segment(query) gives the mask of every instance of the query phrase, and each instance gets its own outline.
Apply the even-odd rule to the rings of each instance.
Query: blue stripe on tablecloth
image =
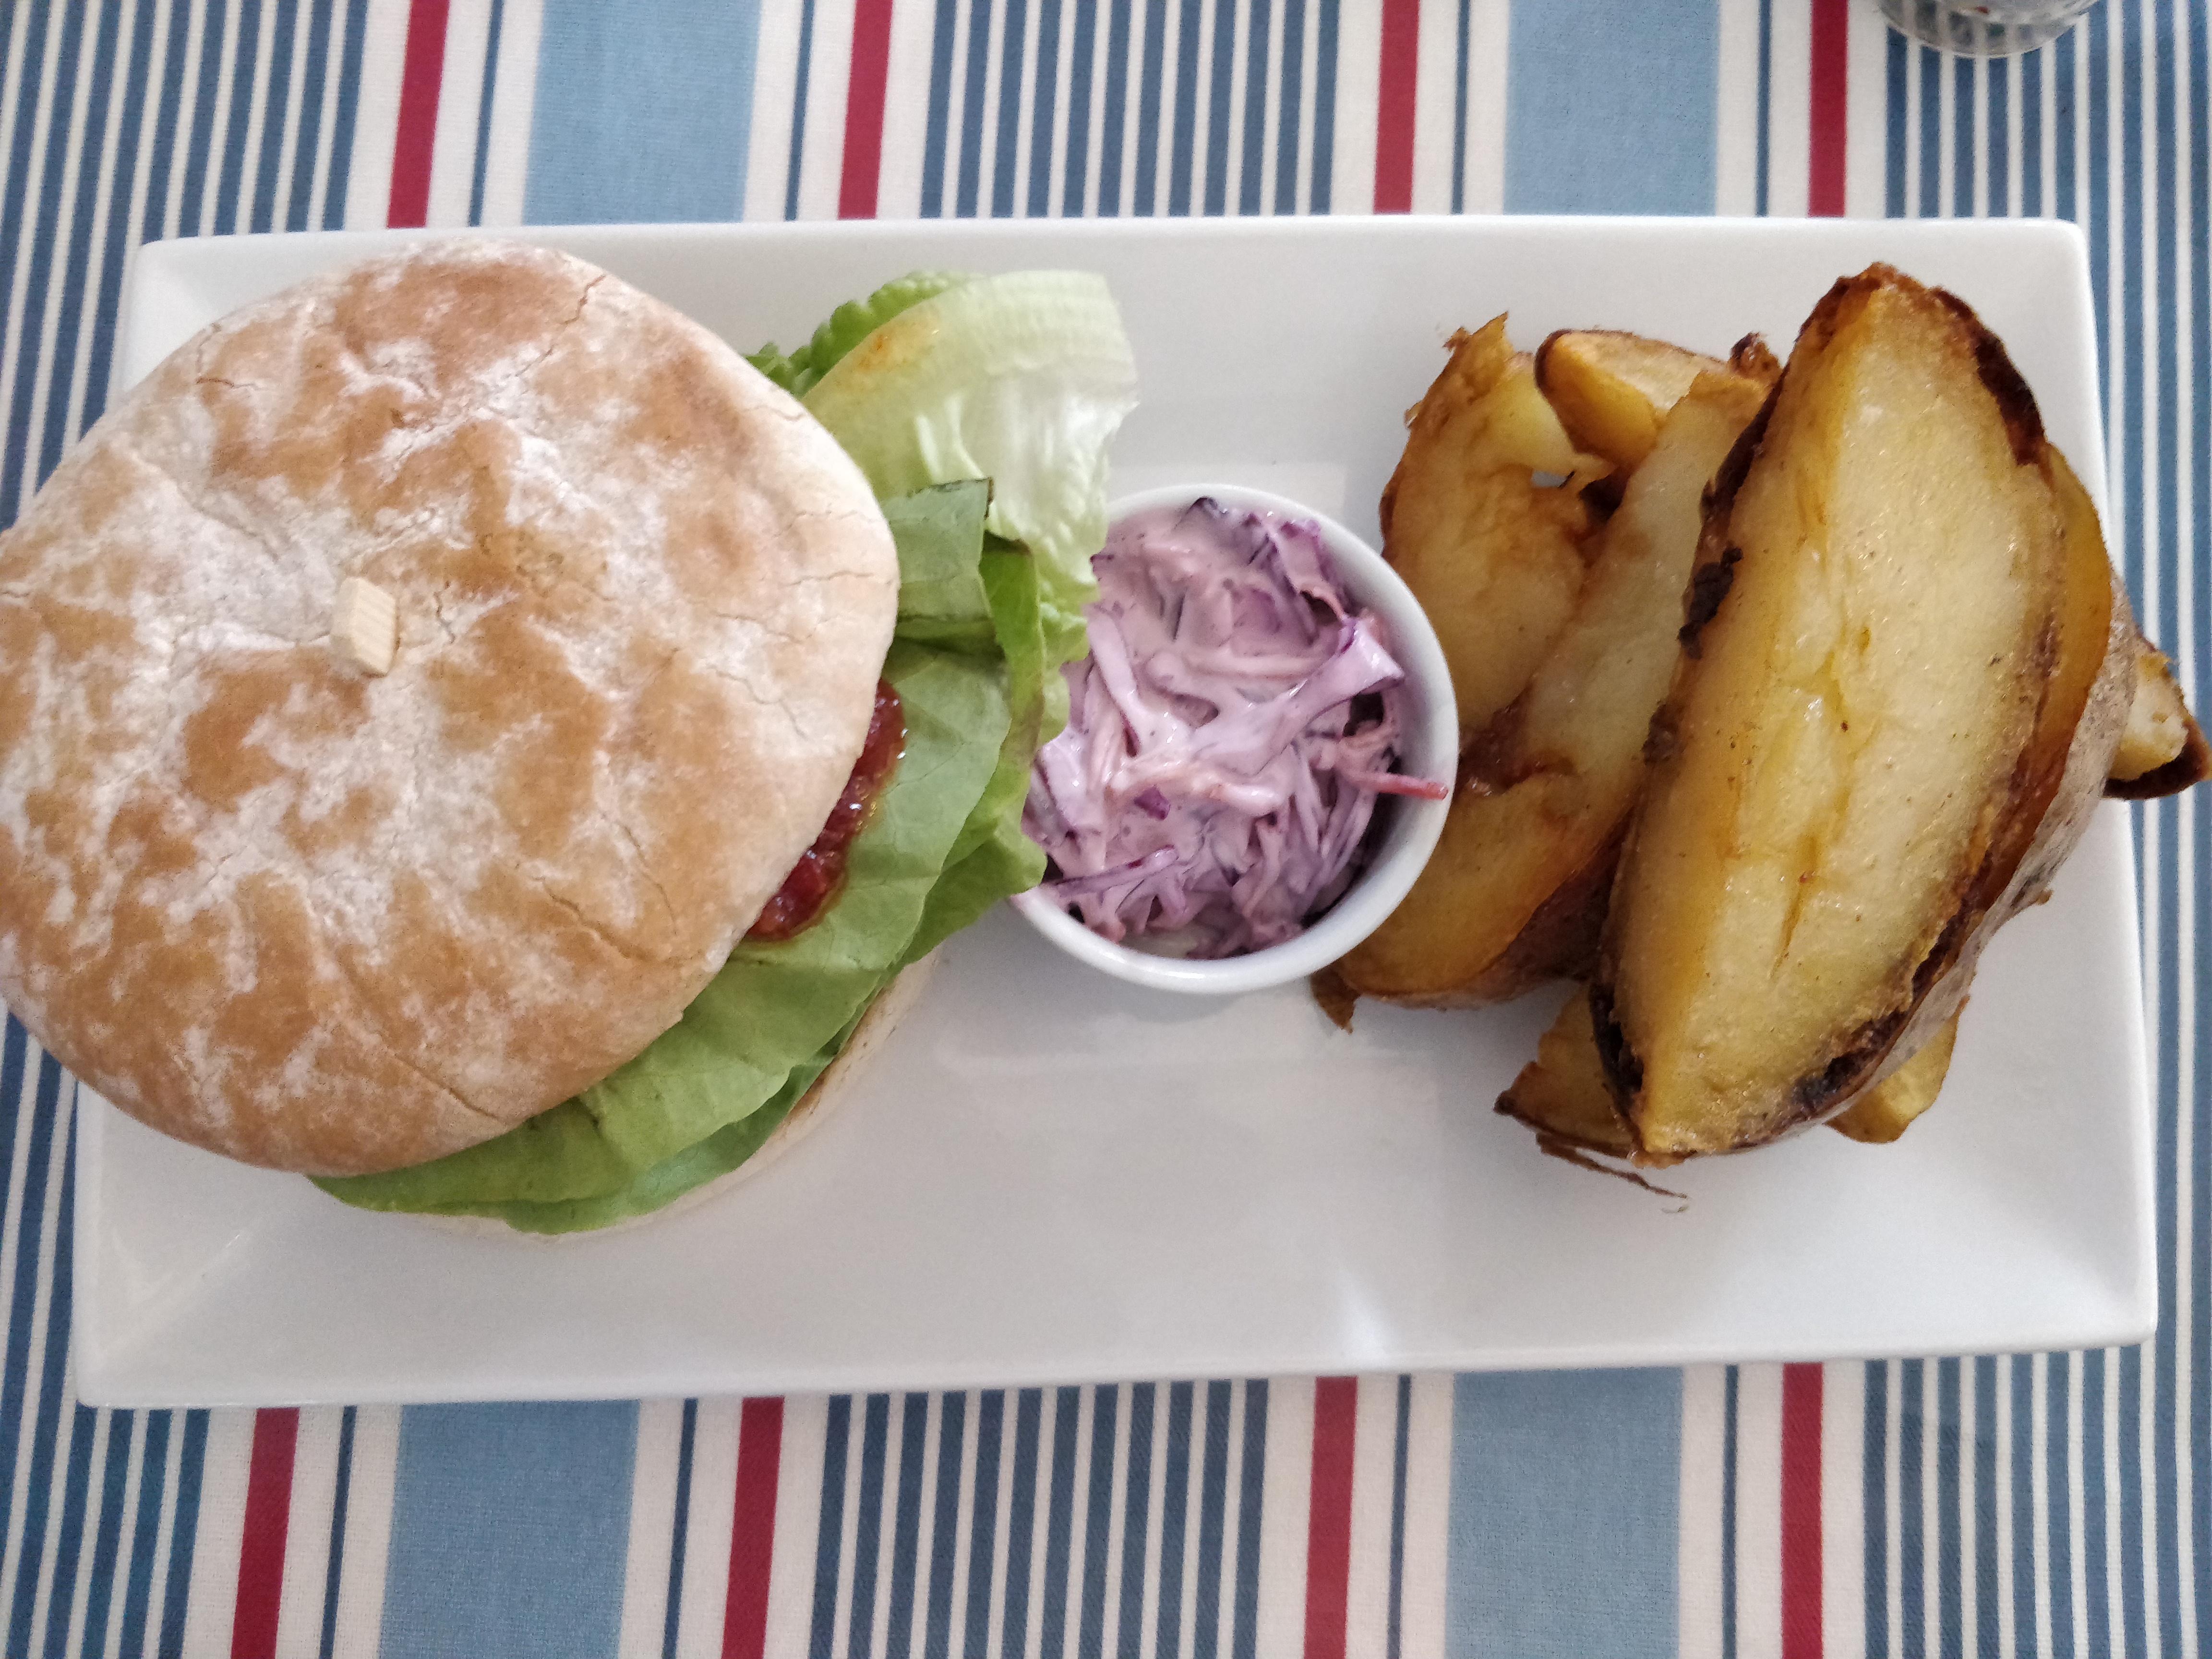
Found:
[[[1990,216],[2006,216],[2011,212],[2008,161],[2012,144],[2011,85],[2016,65],[2014,60],[2006,60],[1989,65],[1986,97],[1987,112],[1984,149],[1986,160],[1988,211]]]
[[[1266,117],[1269,37],[1272,21],[1270,0],[1251,0],[1246,51],[1245,83],[1247,88],[1237,195],[1237,213],[1247,216],[1260,214],[1266,158]],[[1216,143],[1225,157],[1226,145],[1225,112],[1221,137]]]
[[[828,1404],[815,1556],[816,1572],[809,1650],[811,1659],[828,1659],[833,1646],[841,1560],[842,1534],[851,1417],[851,1396],[832,1395]]]
[[[1283,51],[1276,138],[1274,211],[1280,216],[1297,211],[1297,185],[1301,151],[1300,141],[1304,70],[1304,25],[1306,0],[1284,0]],[[1317,103],[1316,112],[1317,134],[1322,111]],[[1323,0],[1324,7],[1333,5],[1333,0]],[[1332,27],[1330,53],[1334,51]]]
[[[1198,32],[1202,13],[1198,0],[1179,0],[1179,15],[1175,25],[1175,127],[1168,144],[1168,215],[1180,220],[1190,211],[1190,167],[1199,124],[1199,58],[1204,46]]]
[[[1873,1362],[1865,1366],[1861,1460],[1863,1610],[1867,1653],[1885,1656],[1890,1651],[1887,1610],[1887,1406],[1892,1368],[1885,1362]]]
[[[1007,1520],[1007,1557],[1004,1598],[1004,1651],[1009,1656],[1019,1653],[1024,1643],[1030,1594],[1031,1559],[1042,1417],[1042,1389],[1025,1388],[1017,1395],[1017,1426]],[[981,1653],[981,1646],[971,1638],[971,1649]],[[970,1630],[976,1628],[971,1600]]]
[[[1237,1544],[1234,1604],[1233,1659],[1253,1659],[1256,1650],[1260,1563],[1267,1457],[1269,1384],[1266,1379],[1249,1379],[1245,1383]],[[1285,1456],[1298,1456],[1305,1449],[1295,1445],[1284,1449]]]
[[[320,124],[333,14],[333,0],[313,0],[290,194],[286,210],[285,228],[294,232],[309,228],[315,167],[320,139]]]
[[[1126,125],[1129,44],[1133,30],[1132,0],[1111,0],[1101,134],[1097,211],[1100,216],[1117,216],[1121,212],[1122,179],[1121,157]]]
[[[185,1410],[179,1462],[178,1480],[158,1639],[157,1659],[184,1659],[183,1640],[196,1548],[210,1418],[206,1408]]]
[[[503,22],[504,0],[491,0],[479,94],[477,130],[472,162],[468,223],[473,227],[483,224],[483,209]]]
[[[1397,1380],[1394,1429],[1392,1494],[1386,1634],[1386,1659],[1400,1659],[1402,1625],[1407,1486],[1409,1468],[1412,1375],[1401,1373]]]
[[[992,0],[973,0],[969,11],[969,27],[959,123],[960,136],[955,203],[955,216],[963,218],[975,216],[980,198],[983,116],[988,98]]]
[[[409,1407],[401,1417],[382,1628],[383,1650],[418,1659],[449,1655],[472,1659],[549,1659],[612,1652],[618,1635],[637,1426],[635,1402]]]
[[[1082,1389],[1066,1386],[1056,1389],[1050,1469],[1039,1652],[1056,1656],[1064,1648],[1075,1477],[1075,1451]]]
[[[1942,1659],[1959,1659],[1963,1648],[1960,1362],[1953,1357],[1936,1361],[1936,1591],[1939,1646]]]
[[[1921,1359],[1899,1362],[1897,1381],[1900,1407],[1897,1451],[1899,1519],[1899,1569],[1901,1634],[1905,1659],[1921,1659],[1925,1651],[1925,1595],[1928,1581],[1924,1553],[1924,1515],[1923,1438],[1927,1393]]]
[[[1941,147],[1941,55],[1929,46],[1917,47],[1919,73],[1919,217],[1939,217],[1943,210],[1940,191]]]
[[[256,171],[253,203],[249,222],[252,231],[265,233],[274,228],[277,184],[283,149],[297,16],[296,5],[280,3],[275,10],[267,88],[261,102],[265,112]]]
[[[1986,1356],[1972,1360],[1976,1430],[1972,1468],[1976,1550],[1973,1583],[1977,1586],[1975,1642],[1977,1653],[1996,1653],[1999,1637],[1999,1594],[2002,1580],[1998,1557],[1997,1460],[1997,1361]]]
[[[2144,903],[2156,906],[2160,955],[2148,987],[2154,996],[2154,1029],[2159,1046],[2154,1059],[2158,1133],[2156,1167],[2159,1321],[2150,1356],[2153,1364],[2152,1443],[2158,1450],[2151,1470],[2156,1615],[2161,1638],[2172,1642],[2182,1636],[2178,1466],[2186,1454],[2177,1436],[2175,1323],[2179,1273],[2186,1269],[2177,1255],[2181,1101],[2176,1089],[2182,988],[2176,954],[2179,915],[2178,811],[2164,801],[2136,815],[2158,842],[2156,891],[2144,893]],[[2157,332],[2166,365],[2159,377],[2155,452],[2161,602],[2156,615],[2144,618],[2154,638],[2178,644],[2179,570],[2186,553],[2180,541],[2179,453],[2180,378],[2173,357],[2179,331],[2176,278],[2178,216],[2182,209],[2172,166],[2157,167],[2157,198],[2152,222],[2155,245]],[[2172,53],[2160,53],[2156,67],[2155,101],[2158,130],[2176,131],[2176,75]],[[2161,3],[2165,37],[2173,38],[2172,7]]]
[[[1546,4],[1513,8],[1510,33],[1504,203],[1509,212],[1705,214],[1713,211],[1717,161],[1717,9],[1709,0],[1646,0],[1630,7],[1601,0],[1551,0]],[[1595,107],[1588,89],[1607,87],[1602,107]]]
[[[1006,0],[999,68],[996,131],[994,135],[991,216],[1012,217],[1014,205],[1014,191],[1021,152],[1021,82],[1027,46],[1027,0]],[[1050,133],[1048,126],[1041,133],[1042,158],[1048,169]],[[1049,84],[1050,73],[1040,73],[1040,83]],[[1040,67],[1042,70],[1047,62],[1040,53]]]
[[[1058,83],[1057,66],[1060,53],[1060,0],[1040,0],[1037,47],[1038,71],[1036,77],[1030,121],[1032,136],[1026,211],[1030,216],[1041,217],[1049,214]],[[1079,15],[1087,36],[1088,5]],[[1071,148],[1080,141],[1074,131],[1070,131]]]
[[[1887,99],[1885,128],[1885,211],[1889,217],[1905,216],[1906,138],[1905,112],[1909,49],[1904,36],[1893,30],[1886,35],[1885,60]]]
[[[662,1659],[676,1659],[688,1542],[689,1521],[699,1401],[694,1397],[684,1401],[681,1419],[676,1486],[671,1513],[671,1545],[663,1622]]]
[[[2091,1350],[2082,1355],[2081,1389],[2082,1431],[2080,1449],[2082,1466],[2083,1527],[2078,1547],[2085,1563],[2085,1604],[2090,1654],[2106,1651],[2112,1623],[2107,1565],[2109,1542],[2107,1475],[2105,1460],[2104,1420],[2106,1413],[2106,1355],[2103,1350]]]
[[[1072,40],[1067,118],[1067,143],[1062,176],[1062,216],[1080,216],[1084,213],[1089,166],[1089,130],[1092,94],[1097,0],[1078,0]],[[1031,214],[1040,215],[1046,210],[1039,206],[1033,185]]]
[[[1740,1368],[1731,1364],[1725,1369],[1722,1470],[1721,1474],[1720,1562],[1721,1637],[1723,1659],[1736,1659],[1738,1646],[1738,1475],[1740,1459],[1741,1384]]]
[[[946,160],[951,98],[951,58],[957,15],[957,0],[937,0],[933,32],[920,211],[923,217],[939,217],[943,211],[943,185]]]
[[[1308,212],[1323,216],[1332,211],[1334,141],[1340,25],[1340,0],[1318,0],[1314,96],[1315,100],[1310,175],[1307,198]]]
[[[1469,75],[1471,44],[1471,0],[1458,0],[1455,27],[1454,106],[1449,210],[1455,215],[1464,212],[1467,146],[1469,109]]]
[[[2205,1260],[2206,1240],[2212,1240],[2212,1106],[2204,1085],[2212,1076],[2212,1022],[2199,1016],[2194,1028],[2191,1193],[2192,1253],[2188,1261],[2191,1376],[2187,1448],[2192,1492],[2200,1495],[2193,1528],[2190,1582],[2197,1588],[2193,1636],[2202,1654],[2212,1650],[2212,1526],[2204,1522],[2202,1493],[2212,1492],[2212,1267]],[[2192,379],[2193,441],[2189,445],[2191,516],[2189,541],[2177,544],[2179,557],[2212,547],[2212,444],[2207,444],[2206,426],[2212,422],[2212,263],[2203,253],[2212,233],[2212,171],[2201,160],[2190,173],[2191,268],[2188,325]],[[2186,142],[2189,154],[2203,159],[2212,143],[2212,119],[2208,119],[2208,91],[2212,91],[2212,53],[2208,52],[2206,9],[2199,4],[2185,10],[2190,84]],[[2196,874],[2189,924],[2194,939],[2212,938],[2212,816],[2198,805],[2186,816],[2192,830],[2190,867]],[[2212,577],[2198,562],[2191,620],[2199,654],[2196,684],[2190,688],[2196,707],[2203,708],[2206,682],[2202,654],[2212,639]]]
[[[160,1518],[166,1484],[167,1450],[173,1413],[167,1411],[148,1412],[140,1460],[140,1485],[125,1583],[118,1650],[126,1659],[137,1659],[142,1653],[151,1601],[154,1564],[160,1536]]]
[[[921,1504],[925,1477],[924,1457],[931,1395],[912,1391],[903,1396],[901,1451],[894,1513],[891,1584],[885,1650],[888,1655],[903,1655],[911,1644]],[[856,1621],[863,1610],[855,1606]]]
[[[1166,1455],[1160,1531],[1160,1582],[1155,1643],[1157,1659],[1180,1659],[1181,1613],[1185,1590],[1183,1568],[1190,1498],[1191,1448],[1195,1395],[1194,1384],[1187,1381],[1170,1384],[1169,1394]]]
[[[1149,1505],[1157,1386],[1149,1382],[1130,1385],[1127,1468],[1124,1483],[1124,1533],[1121,1567],[1119,1625],[1125,1649],[1141,1639],[1143,1603],[1145,1595],[1146,1546],[1151,1523]]]
[[[1447,1644],[1455,1652],[1511,1654],[1524,1659],[1672,1651],[1677,1638],[1677,1541],[1681,1373],[1671,1370],[1464,1375],[1455,1379],[1446,1598]],[[1571,1462],[1556,1455],[1560,1446],[1577,1448]]]
[[[247,131],[256,102],[253,94],[258,57],[261,0],[239,0],[240,11],[233,44],[233,58],[230,76],[232,91],[218,173],[214,233],[229,234],[238,229],[238,208],[242,179]],[[282,110],[271,110],[272,118],[281,126]]]
[[[27,450],[40,336],[51,264],[54,228],[83,16],[80,8],[64,9],[51,125],[43,158],[44,176],[22,309],[15,384],[11,391],[4,456],[0,454],[0,524],[13,523],[21,498],[23,461]],[[32,10],[24,70],[27,80],[18,104],[4,204],[0,204],[0,246],[12,250],[23,246],[23,197],[28,185],[36,125],[35,66],[41,61],[48,14],[46,0],[38,0]],[[13,1422],[13,1414],[0,1414],[0,1422]]]
[[[1133,212],[1139,216],[1152,216],[1154,210],[1158,165],[1159,123],[1167,16],[1167,0],[1146,0],[1142,68],[1139,86],[1137,149],[1133,190]]]
[[[1103,1385],[1092,1389],[1092,1423],[1084,1557],[1081,1577],[1079,1631],[1076,1651],[1080,1659],[1093,1659],[1101,1651],[1113,1491],[1113,1474],[1118,1437],[1120,1391],[1115,1385]]]
[[[1200,1489],[1199,1552],[1194,1589],[1195,1602],[1194,1659],[1216,1659],[1218,1649],[1222,1585],[1221,1572],[1225,1531],[1229,1432],[1233,1384],[1218,1381],[1207,1383],[1204,1427],[1205,1444]]]
[[[978,1402],[974,1500],[969,1533],[970,1561],[968,1581],[964,1641],[966,1652],[983,1654],[987,1644],[994,1579],[993,1561],[996,1536],[999,1475],[1004,1433],[1006,1390],[983,1390]],[[931,1640],[942,1649],[933,1624]],[[1034,1425],[1030,1428],[1033,1470]],[[951,1592],[948,1576],[946,1595],[948,1604]],[[940,1529],[947,1525],[940,1513]]]
[[[68,411],[76,381],[74,368],[84,313],[99,190],[103,173],[108,112],[121,21],[119,0],[103,0],[100,10],[68,243],[52,354],[54,371],[50,377],[37,476],[42,481],[58,462],[69,433]],[[49,161],[67,149],[58,132],[49,141]],[[26,351],[22,362],[36,363],[37,355]]]
[[[108,1413],[108,1437],[101,1480],[100,1511],[90,1573],[82,1648],[86,1654],[105,1654],[107,1627],[111,1616],[137,1413],[126,1409]]]
[[[41,1419],[33,1438],[33,1465],[25,1507],[43,1509],[46,1484],[40,1455],[41,1445],[51,1457],[51,1430],[43,1427],[43,1400],[29,1395],[36,1302],[41,1279],[45,1205],[57,1118],[56,1103],[60,1072],[51,1058],[41,1056],[32,1082],[31,1131],[16,1238],[17,1257],[8,1328],[5,1382],[0,1388],[0,1422],[8,1431],[0,1434],[0,1535],[30,1528],[27,1518],[15,1512],[13,1500],[27,1402]],[[32,1573],[35,1579],[35,1552],[26,1552],[33,1557]]]
[[[1754,211],[1760,217],[1769,214],[1771,135],[1771,105],[1772,0],[1759,0],[1756,106]]]
[[[2008,1358],[2013,1431],[2010,1455],[2012,1553],[2008,1577],[2015,1633],[2016,1659],[2039,1659],[2037,1626],[2034,1529],[2033,1395],[2036,1358],[2023,1355]]]
[[[1226,212],[1227,162],[1231,143],[1231,109],[1236,66],[1236,9],[1233,3],[1221,3],[1216,9],[1207,94],[1206,141],[1203,213],[1218,217]],[[1192,63],[1192,80],[1196,81],[1196,62]],[[1194,13],[1196,0],[1190,0]]]
[[[351,1475],[359,1408],[349,1406],[342,1412],[326,1558],[319,1649],[319,1659],[334,1659],[340,1588],[343,1579],[345,1535],[350,1495]]]
[[[797,218],[804,157],[808,98],[811,87],[815,0],[804,0],[800,21],[789,141],[787,149],[786,191],[783,215],[787,220]]]
[[[731,220],[744,214],[760,9],[708,0],[660,0],[650,6],[610,6],[593,0],[545,0],[541,25],[525,199],[525,220],[532,223]]]
[[[366,21],[369,0],[349,0],[339,86],[340,100],[335,121],[323,220],[324,228],[342,228],[345,225],[352,147],[356,127],[361,68],[365,48]]]
[[[888,1444],[890,1397],[886,1393],[867,1395],[863,1404],[860,1483],[855,1500],[857,1520],[851,1577],[848,1653],[854,1659],[866,1659],[870,1650],[877,1587]]]
[[[222,51],[228,19],[228,8],[219,5],[210,8],[201,46],[186,149],[182,197],[179,204],[178,234],[189,237],[200,234],[214,123],[220,87]]]
[[[1975,133],[1974,98],[1976,65],[1973,60],[1962,58],[1953,59],[1950,64],[1954,116],[1953,128],[1953,186],[1951,210],[1953,216],[1971,218],[1975,214],[1974,177]]]
[[[2021,184],[2019,215],[2024,217],[2038,217],[2043,213],[2044,182],[2042,173],[2042,87],[2049,51],[2039,50],[2023,56],[2020,66],[2020,94],[2018,100]]]
[[[2047,1593],[2054,1659],[2072,1659],[2075,1653],[2072,1563],[2075,1544],[2068,1521],[2072,1497],[2069,1462],[2068,1424],[2075,1392],[2072,1381],[2075,1357],[2056,1353],[2045,1357],[2047,1426],[2045,1478],[2046,1512],[2050,1519]]]
[[[933,1512],[932,1550],[927,1582],[924,1652],[938,1655],[948,1651],[958,1543],[961,1473],[966,1433],[967,1395],[957,1393],[945,1395],[940,1409],[940,1426]],[[979,1422],[977,1508],[981,1508],[981,1471],[982,1446]]]

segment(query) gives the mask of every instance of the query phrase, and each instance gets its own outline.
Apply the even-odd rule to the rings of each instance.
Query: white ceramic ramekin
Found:
[[[1245,955],[1198,961],[1107,940],[1035,890],[1012,901],[1037,929],[1068,954],[1121,980],[1168,990],[1200,994],[1237,994],[1303,978],[1337,960],[1378,927],[1409,890],[1438,841],[1449,802],[1392,795],[1377,802],[1370,860],[1342,897],[1318,921],[1289,940]],[[1135,514],[1212,498],[1225,507],[1316,523],[1351,600],[1383,622],[1392,653],[1407,672],[1402,706],[1406,726],[1397,766],[1400,772],[1452,785],[1456,773],[1459,742],[1454,693],[1433,627],[1404,583],[1379,553],[1340,525],[1285,497],[1229,484],[1168,486],[1123,497],[1109,505],[1109,522],[1116,525]]]

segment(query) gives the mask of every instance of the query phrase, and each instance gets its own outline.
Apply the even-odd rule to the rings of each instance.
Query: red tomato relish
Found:
[[[896,691],[886,682],[879,681],[865,745],[842,795],[811,847],[802,855],[745,934],[750,941],[777,941],[792,938],[815,922],[843,883],[849,849],[902,757],[904,740],[902,710]]]

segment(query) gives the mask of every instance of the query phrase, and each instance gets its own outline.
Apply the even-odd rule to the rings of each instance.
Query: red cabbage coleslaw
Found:
[[[1377,799],[1387,793],[1443,799],[1449,787],[1394,771],[1403,728],[1401,668],[1380,619],[1348,599],[1316,523],[1232,508],[1203,497],[1184,507],[1154,508],[1122,520],[1092,561],[1101,597],[1085,611],[1091,654],[1066,669],[1072,705],[1066,728],[1038,752],[1023,823],[1052,862],[1038,893],[1109,940],[1163,936],[1191,957],[1228,957],[1284,942],[1338,900],[1358,871]]]

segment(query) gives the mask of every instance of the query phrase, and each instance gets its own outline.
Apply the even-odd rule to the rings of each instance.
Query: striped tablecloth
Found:
[[[2137,817],[2157,1103],[2160,1334],[2144,1348],[2009,1358],[1595,1373],[1298,1378],[963,1394],[544,1406],[132,1413],[76,1406],[69,1370],[71,1085],[10,1020],[0,1062],[5,1367],[0,1376],[0,1613],[7,1654],[1479,1655],[2192,1654],[2212,1644],[2211,1125],[2198,1077],[2201,820],[2191,797]],[[1863,0],[0,0],[0,524],[101,408],[124,262],[142,239],[315,227],[828,216],[1551,211],[2069,216],[2087,228],[2100,307],[2116,538],[2140,609],[2206,707],[2199,562],[2212,507],[2207,15],[2203,0],[2109,0],[2054,47],[1989,69],[1904,46]]]

